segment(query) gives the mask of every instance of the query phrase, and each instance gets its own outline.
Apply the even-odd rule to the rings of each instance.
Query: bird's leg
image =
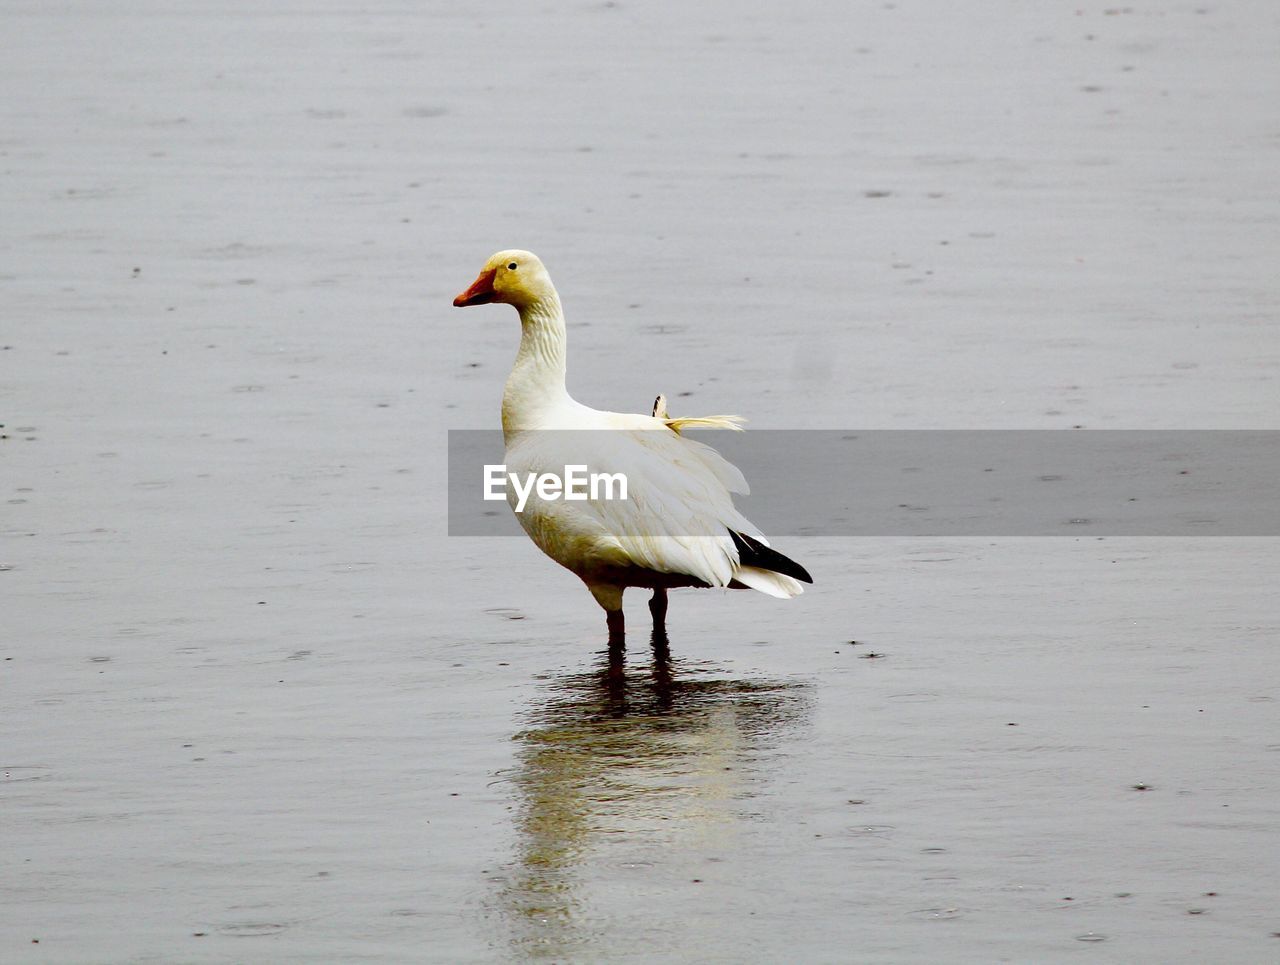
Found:
[[[624,587],[610,584],[596,583],[588,583],[588,588],[598,602],[605,611],[608,631],[610,648],[623,646],[625,638],[625,627],[622,607]]]
[[[660,706],[669,710],[672,704],[672,684],[669,643],[665,625],[665,619],[668,601],[667,590],[660,587],[655,589],[649,605],[653,618],[653,626],[651,640],[653,655],[653,675],[655,692]]]
[[[623,609],[619,608],[615,610],[606,610],[606,617],[610,648],[625,646],[625,625]]]
[[[668,606],[668,597],[666,588],[659,587],[654,589],[653,596],[649,602],[649,606],[653,620],[653,628],[656,635],[660,631],[665,635],[665,622]]]

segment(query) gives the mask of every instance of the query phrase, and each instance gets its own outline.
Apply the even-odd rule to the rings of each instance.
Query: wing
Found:
[[[604,498],[603,486],[594,498],[574,501],[541,499],[532,493],[519,517],[522,525],[540,547],[559,562],[580,572],[594,564],[635,565],[661,573],[684,574],[714,586],[728,586],[739,564],[739,550],[730,532],[742,533],[767,546],[764,536],[733,504],[731,493],[749,491],[741,472],[708,445],[682,436],[650,416],[627,416],[627,428],[568,431],[543,431],[522,434],[507,450],[507,470],[521,474],[551,472],[562,475],[568,465],[586,466],[588,473],[622,474],[626,480],[626,498]]]

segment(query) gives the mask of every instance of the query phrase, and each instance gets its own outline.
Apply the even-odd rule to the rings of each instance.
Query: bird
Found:
[[[777,598],[797,597],[813,579],[803,566],[771,548],[763,533],[736,508],[731,494],[750,492],[743,474],[712,447],[683,434],[696,428],[741,430],[742,417],[721,415],[674,418],[667,413],[665,395],[656,397],[651,415],[596,410],[575,400],[566,389],[567,337],[561,299],[542,260],[529,251],[509,248],[490,257],[471,286],[453,298],[455,308],[507,303],[518,311],[522,339],[504,387],[501,412],[506,471],[516,476],[558,472],[578,464],[625,475],[626,498],[561,499],[531,490],[517,520],[531,539],[546,555],[579,577],[605,612],[609,643],[625,642],[623,592],[630,586],[653,590],[649,603],[655,634],[665,633],[669,589],[683,587],[750,588]],[[508,501],[516,508],[516,495],[508,488]]]

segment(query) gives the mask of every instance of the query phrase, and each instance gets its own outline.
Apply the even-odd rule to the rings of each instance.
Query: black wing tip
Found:
[[[730,534],[738,550],[740,562],[744,565],[754,566],[779,573],[812,585],[814,580],[805,568],[798,563],[749,536],[730,530]]]

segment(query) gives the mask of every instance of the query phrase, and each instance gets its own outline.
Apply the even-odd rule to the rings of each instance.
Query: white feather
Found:
[[[738,554],[729,529],[765,541],[762,533],[736,509],[730,493],[747,491],[741,472],[708,445],[680,436],[660,424],[646,429],[616,428],[611,431],[527,431],[517,434],[506,450],[507,471],[517,473],[562,472],[567,465],[586,465],[589,472],[623,473],[628,484],[627,499],[575,501],[544,500],[531,493],[518,519],[531,538],[549,556],[585,577],[607,566],[636,566],[662,574],[685,574],[712,586],[728,586],[738,567]],[[623,425],[633,419],[657,420],[611,413],[595,413],[603,421]],[[508,494],[514,508],[516,495]]]

